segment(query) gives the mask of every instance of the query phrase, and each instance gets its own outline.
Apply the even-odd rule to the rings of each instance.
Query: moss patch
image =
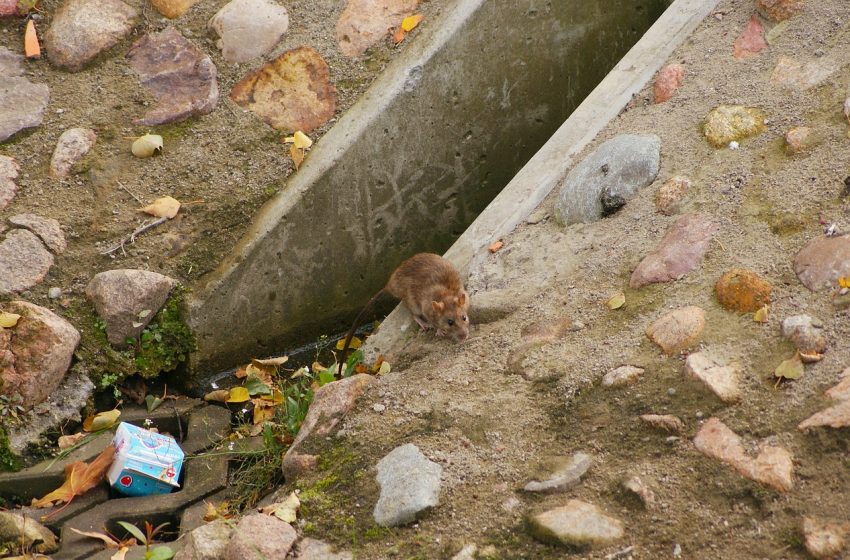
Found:
[[[20,465],[18,457],[12,452],[9,446],[10,444],[7,434],[1,427],[0,430],[0,472],[13,472],[20,469]]]
[[[154,378],[162,372],[168,372],[173,371],[188,360],[190,354],[196,347],[195,340],[188,326],[183,322],[180,311],[187,290],[177,286],[166,303],[140,335],[136,348],[135,364],[138,372],[143,378]]]

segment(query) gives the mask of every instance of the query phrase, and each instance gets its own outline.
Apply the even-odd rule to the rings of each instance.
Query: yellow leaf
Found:
[[[229,396],[225,402],[229,402],[236,403],[246,402],[251,399],[248,390],[244,387],[233,387],[230,391]]]
[[[120,416],[121,411],[117,409],[114,409],[109,411],[101,412],[93,416],[89,416],[83,423],[83,429],[88,432],[97,432],[109,428],[115,424]]]
[[[21,316],[21,315],[13,313],[7,312],[0,312],[0,327],[7,328],[15,327],[17,323]]]
[[[362,340],[355,336],[353,336],[350,342],[349,349],[356,350],[362,346]],[[344,345],[345,339],[343,338],[337,341],[336,348],[338,350],[342,350]]]
[[[407,17],[402,21],[401,28],[406,32],[410,32],[421,22],[424,17],[422,14],[417,14],[412,16]]]
[[[296,148],[303,150],[307,149],[311,147],[313,142],[306,134],[299,130],[295,132],[293,136],[287,137],[283,140],[287,143],[293,143]]]
[[[623,292],[618,292],[612,296],[606,301],[606,305],[609,309],[614,310],[621,308],[625,304],[626,300],[625,296]]]
[[[273,419],[275,414],[274,405],[263,399],[258,398],[251,401],[254,403],[253,416],[253,424],[256,425],[260,424],[265,421]]]
[[[179,201],[169,196],[156,199],[152,204],[140,209],[141,211],[160,218],[164,217],[170,219],[176,216],[180,208],[181,204]]]
[[[769,306],[765,305],[757,310],[754,314],[753,321],[760,323],[767,323],[769,316]]]
[[[795,380],[800,378],[804,372],[804,366],[799,352],[795,352],[794,356],[782,362],[776,369],[774,373],[775,377]]]
[[[840,288],[850,288],[850,277],[839,277],[838,279],[838,283]]]
[[[287,523],[294,523],[297,518],[296,512],[300,507],[300,500],[294,491],[282,502],[276,503],[260,508],[258,512],[277,517]]]
[[[261,395],[260,397],[261,399],[270,403],[273,405],[279,405],[283,403],[283,395],[281,391],[277,389],[273,389],[271,394]]]
[[[294,166],[298,170],[305,157],[305,153],[303,149],[298,149],[294,143],[290,148],[290,154],[292,158]]]
[[[378,371],[378,375],[384,375],[390,372],[391,370],[391,366],[389,362],[385,361],[383,361]]]

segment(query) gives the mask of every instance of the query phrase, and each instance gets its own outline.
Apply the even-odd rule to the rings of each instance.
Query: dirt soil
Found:
[[[484,249],[476,259],[468,282],[472,299],[497,290],[516,307],[500,320],[474,325],[471,338],[461,345],[421,334],[391,372],[369,387],[326,454],[316,479],[302,483],[307,531],[354,550],[357,558],[450,558],[465,544],[494,545],[496,558],[601,558],[632,545],[631,558],[672,558],[677,544],[682,558],[735,560],[807,558],[800,527],[803,515],[815,515],[846,522],[850,513],[850,432],[845,428],[798,432],[796,424],[829,404],[823,393],[850,363],[850,312],[833,307],[830,293],[812,293],[799,282],[792,269],[792,256],[830,222],[850,231],[850,203],[843,192],[850,165],[848,122],[840,111],[850,84],[850,4],[843,0],[810,1],[768,48],[748,60],[734,61],[731,47],[755,9],[753,0],[724,0],[669,60],[686,66],[685,83],[668,103],[652,105],[649,84],[584,152],[620,133],[657,134],[662,138],[661,170],[655,183],[644,189],[615,215],[590,224],[561,227],[552,219],[555,192],[491,255]],[[653,204],[657,187],[674,174],[685,174],[695,182],[681,210],[710,213],[721,227],[701,265],[679,281],[629,290],[629,275],[678,217],[660,215]],[[444,469],[440,505],[411,527],[386,530],[373,525],[372,515],[377,489],[374,466],[391,449],[411,441]],[[694,350],[709,348],[744,365],[742,401],[728,406],[683,373],[685,355],[667,357],[643,334],[647,325],[665,312],[688,304],[705,308],[707,326]],[[691,438],[706,418],[717,416],[749,444],[764,439],[789,449],[795,460],[795,489],[782,495],[747,479],[695,450]],[[618,544],[592,551],[568,551],[536,542],[524,529],[525,514],[564,505],[571,497],[587,501],[625,522],[626,535]],[[774,387],[773,371],[794,349],[779,333],[782,318],[803,313],[822,318],[829,346],[823,361],[807,366],[803,378]],[[733,150],[712,148],[699,131],[704,115],[721,103],[761,107],[768,115],[767,131]],[[769,322],[758,325],[751,315],[723,310],[713,293],[716,280],[731,268],[750,268],[774,286]],[[581,484],[563,494],[531,495],[520,490],[547,457],[590,452],[594,463]],[[806,62],[829,56],[841,66],[819,86],[802,93],[771,84],[771,73],[782,55]],[[567,317],[585,327],[529,354],[516,369],[507,366],[519,346],[521,329],[538,322],[553,323]],[[787,157],[782,137],[790,127],[811,126],[820,141],[806,153]],[[604,388],[599,381],[606,372],[627,363],[647,369],[640,381],[624,388]],[[685,435],[671,438],[636,419],[646,413],[675,414],[685,422]],[[648,509],[620,489],[620,481],[638,474],[656,494],[656,506]],[[617,291],[625,291],[626,307],[612,312],[603,303]]]
[[[30,81],[49,85],[50,99],[42,126],[20,133],[0,145],[0,154],[14,157],[20,167],[17,198],[0,214],[0,220],[19,213],[31,212],[60,221],[70,246],[57,260],[42,284],[18,297],[56,310],[84,332],[83,346],[87,345],[86,328],[92,313],[83,292],[93,273],[116,268],[150,269],[173,277],[188,285],[216,267],[243,234],[256,210],[283,187],[294,169],[283,138],[288,131],[276,131],[227,98],[232,86],[250,72],[289,49],[307,45],[316,49],[330,66],[330,79],[338,91],[337,116],[350,107],[401,48],[416,40],[417,29],[397,48],[389,38],[360,57],[348,58],[339,51],[334,27],[346,3],[335,0],[286,0],[290,26],[280,43],[261,59],[242,64],[225,63],[206,23],[228,0],[201,1],[179,18],[167,21],[144,0],[127,0],[142,13],[131,35],[77,74],[54,68],[45,57],[26,63]],[[141,117],[155,100],[139,83],[125,56],[130,46],[146,33],[158,31],[171,24],[210,56],[217,67],[220,99],[214,113],[179,123],[148,128],[131,124],[133,119]],[[99,135],[95,146],[64,180],[49,177],[49,162],[60,133],[71,127],[91,127]],[[137,209],[166,194],[186,203],[176,218],[144,234],[113,258],[100,254],[149,218]],[[139,160],[130,154],[131,139],[148,132],[164,136],[163,155]],[[0,18],[0,45],[21,53],[25,19]],[[36,25],[41,33],[47,30],[60,1],[46,0],[40,4]],[[451,0],[425,0],[416,11],[426,16],[421,25],[426,26]],[[48,287],[61,286],[65,297],[57,304],[47,298]],[[336,117],[309,135],[316,141],[336,122]]]

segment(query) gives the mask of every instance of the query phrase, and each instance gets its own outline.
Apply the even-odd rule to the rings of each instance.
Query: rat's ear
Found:
[[[460,297],[459,295],[457,299],[458,305],[462,306],[464,305],[466,301],[466,297],[467,297],[465,292],[461,292]]]
[[[432,307],[434,311],[439,313],[443,311],[445,307],[445,305],[442,301],[438,302],[436,301],[432,301]]]

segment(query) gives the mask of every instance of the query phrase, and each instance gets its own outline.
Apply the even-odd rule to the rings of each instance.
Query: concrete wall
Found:
[[[316,145],[301,170],[292,176],[283,190],[260,210],[247,234],[219,268],[195,286],[189,304],[189,323],[198,338],[199,349],[193,358],[193,372],[201,374],[228,367],[251,357],[282,352],[319,334],[338,331],[383,284],[394,267],[410,254],[425,250],[443,253],[502,189],[663,11],[666,0],[460,0],[438,21],[431,21],[363,96]]]

